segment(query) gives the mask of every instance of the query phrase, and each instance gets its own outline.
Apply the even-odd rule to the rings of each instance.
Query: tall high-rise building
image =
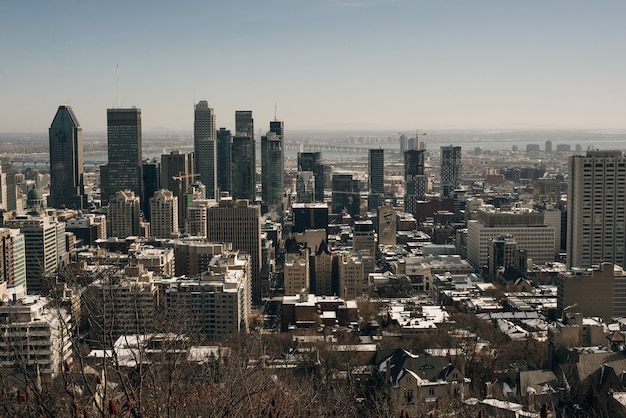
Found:
[[[215,200],[204,199],[192,201],[186,208],[187,216],[186,215],[187,221],[185,227],[186,227],[185,231],[187,235],[194,237],[206,237],[207,233],[207,208],[215,204]]]
[[[156,238],[165,239],[175,238],[179,234],[178,221],[178,197],[168,190],[162,189],[154,193],[154,196],[150,199],[151,229],[151,236]]]
[[[416,210],[418,201],[424,200],[427,187],[427,180],[424,168],[424,155],[425,151],[410,149],[404,152],[404,165],[405,173],[404,177],[405,183],[405,190],[404,203],[406,212],[414,214]]]
[[[82,209],[85,203],[83,184],[83,146],[82,129],[71,107],[62,104],[58,109],[49,129],[50,171],[50,196],[48,205],[57,208],[64,207],[76,209]]]
[[[216,123],[214,110],[209,106],[207,101],[201,101],[195,106],[194,123],[194,140],[195,162],[196,172],[200,174],[199,179],[206,187],[207,196],[212,199],[216,197],[217,187],[217,155],[216,132]]]
[[[368,158],[369,183],[368,206],[368,210],[376,210],[384,201],[384,149],[380,148],[378,149],[369,149]]]
[[[178,205],[179,225],[179,229],[184,229],[185,213],[186,204],[185,199],[185,195],[196,177],[194,171],[194,153],[183,153],[176,150],[166,154],[162,155],[160,168],[161,178],[161,187],[171,191],[177,198]]]
[[[236,111],[235,116],[235,136],[248,136],[254,140],[254,124],[252,115],[252,111]]]
[[[150,212],[149,199],[153,196],[155,192],[161,189],[161,172],[160,161],[156,159],[144,161],[142,165],[142,173],[143,185],[142,183],[143,194],[141,197],[141,207],[144,217],[148,221],[150,221]]]
[[[329,206],[325,203],[294,203],[292,206],[293,221],[292,232],[297,233],[303,233],[309,229],[320,229],[327,230],[329,221]]]
[[[626,158],[622,151],[587,151],[586,155],[569,156],[569,167],[567,209],[567,231],[566,236],[567,264],[568,268],[575,267],[587,268],[604,262],[608,262],[622,266],[626,264],[626,214],[624,210],[626,206]]]
[[[315,201],[315,177],[312,171],[299,171],[297,174],[296,183],[297,203],[311,203]]]
[[[131,190],[117,191],[114,197],[109,203],[107,218],[109,225],[109,232],[108,236],[124,239],[130,236],[138,236],[140,232],[140,199]]]
[[[27,288],[26,269],[26,259],[25,236],[20,230],[10,229],[13,258],[12,266],[13,272],[13,285],[17,286],[22,285],[25,289]]]
[[[552,141],[548,140],[545,143],[545,152],[552,152]]]
[[[5,223],[10,228],[19,229],[24,236],[26,275],[26,286],[29,294],[38,293],[46,289],[42,284],[42,279],[49,273],[53,272],[67,261],[67,253],[65,243],[65,223],[57,220],[51,216],[20,216]]]
[[[13,244],[13,239],[10,228],[0,228],[0,283],[6,283],[10,286],[15,285],[15,278],[13,261],[14,257]]]
[[[353,217],[360,215],[360,193],[358,180],[354,179],[352,174],[334,174],[332,180],[332,212],[338,214],[345,210]]]
[[[138,197],[142,196],[142,143],[141,110],[137,108],[116,108],[107,110],[108,161],[106,169],[106,190],[103,189],[103,199],[107,199],[115,195],[116,191],[131,190]]]
[[[323,203],[324,199],[325,181],[324,166],[322,162],[322,157],[321,152],[298,152],[298,172],[312,172],[314,177],[315,191],[315,201]]]
[[[461,158],[461,146],[441,146],[441,197],[445,199],[451,198],[454,191],[460,187],[461,181],[461,171],[462,167]]]
[[[0,207],[8,211],[16,211],[18,207],[17,202],[17,186],[16,173],[13,169],[10,162],[6,159],[0,159],[0,166],[1,170],[0,175],[0,198],[2,201]],[[3,180],[4,177],[6,181]]]
[[[400,152],[403,154],[409,149],[408,138],[405,134],[399,134],[399,142]]]
[[[230,177],[231,169],[231,148],[232,138],[231,131],[222,127],[217,132],[217,186],[220,191],[230,191],[230,187],[231,181]]]
[[[369,149],[368,151],[369,187],[369,191],[376,193],[384,193],[384,149],[381,148],[377,149]]]
[[[15,175],[10,171],[10,163],[2,161],[0,164],[0,209],[7,211],[14,211],[17,209],[16,200],[17,196],[16,191]],[[11,193],[13,194],[12,198],[12,202],[10,202],[11,198]]]
[[[207,212],[207,240],[213,242],[231,242],[233,249],[241,251],[251,255],[252,300],[255,304],[259,304],[261,300],[261,283],[260,279],[261,261],[261,225],[260,206],[252,205],[246,200],[221,199],[218,206],[208,207]]]
[[[284,139],[284,123],[283,121],[273,120],[275,121],[270,121],[270,127],[269,132],[271,132],[275,134],[282,139]]]
[[[252,136],[236,136],[232,138],[231,153],[231,163],[230,190],[231,196],[235,199],[248,199],[251,203],[255,201],[256,193],[256,163],[255,142]]]
[[[274,213],[277,219],[282,219],[283,209],[284,177],[284,133],[283,122],[274,121],[270,123],[270,131],[267,135],[262,137],[261,142],[262,166],[261,176],[262,190],[262,204],[264,213]]]

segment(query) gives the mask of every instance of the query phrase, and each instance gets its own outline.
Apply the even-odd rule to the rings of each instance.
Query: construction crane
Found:
[[[182,188],[183,180],[190,179],[200,176],[200,173],[185,174],[181,171],[178,172],[180,173],[176,176],[172,176],[172,179],[178,182],[178,193],[179,199],[182,198],[183,192]]]
[[[420,134],[418,129],[416,129],[416,133],[415,144],[414,143],[415,150],[419,150],[419,137],[420,135],[424,136],[428,133],[422,133]]]

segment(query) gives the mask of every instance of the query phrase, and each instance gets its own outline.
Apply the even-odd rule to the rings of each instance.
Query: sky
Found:
[[[106,109],[118,105],[117,72],[119,66],[119,106],[141,108],[144,133],[154,130],[193,131],[193,102],[206,99],[215,110],[218,126],[233,129],[235,110],[253,110],[256,130],[267,131],[274,116],[285,122],[285,129],[372,130],[484,129],[626,129],[626,2],[622,0],[593,2],[577,0],[286,0],[120,1],[28,0],[4,2],[0,9],[0,132],[46,132],[60,103],[71,105],[85,132],[106,132]]]

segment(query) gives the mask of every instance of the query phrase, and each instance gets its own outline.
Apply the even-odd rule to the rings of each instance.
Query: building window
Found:
[[[412,404],[414,399],[413,392],[413,390],[406,390],[405,388],[404,396],[406,405],[407,404]]]

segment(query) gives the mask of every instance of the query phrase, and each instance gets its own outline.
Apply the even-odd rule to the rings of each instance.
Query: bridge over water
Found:
[[[286,151],[301,152],[321,152],[344,153],[350,154],[355,153],[367,153],[369,148],[363,147],[347,146],[343,145],[323,144],[315,144],[309,143],[305,144],[295,143],[286,143],[284,146]]]

